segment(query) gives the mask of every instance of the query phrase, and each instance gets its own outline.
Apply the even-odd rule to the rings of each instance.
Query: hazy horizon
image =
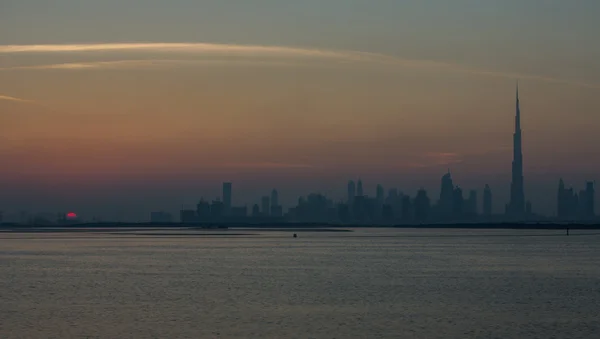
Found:
[[[296,202],[298,196],[319,191],[338,201],[346,196],[346,180],[362,178],[367,194],[374,195],[377,183],[412,195],[422,186],[437,201],[441,176],[450,168],[455,183],[465,190],[478,189],[480,199],[484,185],[489,183],[494,193],[494,212],[502,212],[509,194],[515,107],[515,83],[519,79],[522,114],[525,194],[537,213],[555,215],[557,182],[561,177],[578,192],[588,180],[596,180],[600,169],[600,114],[600,45],[596,43],[600,2],[588,0],[564,2],[468,0],[446,1],[353,1],[200,1],[176,0],[169,3],[130,0],[94,2],[30,0],[0,4],[0,140],[0,209],[8,213],[22,210],[53,212],[74,210],[84,217],[99,216],[112,219],[122,209],[125,218],[139,219],[153,210],[170,210],[220,196],[222,181],[233,181],[233,204],[258,204],[260,197],[277,187],[285,208]]]

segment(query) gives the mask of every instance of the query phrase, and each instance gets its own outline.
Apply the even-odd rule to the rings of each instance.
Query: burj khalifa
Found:
[[[517,83],[516,96],[516,105],[515,128],[513,139],[513,154],[512,171],[511,194],[510,202],[507,209],[507,213],[511,216],[516,218],[524,216],[525,212],[524,182],[523,173],[523,166],[522,143],[520,104],[519,101],[519,89]]]

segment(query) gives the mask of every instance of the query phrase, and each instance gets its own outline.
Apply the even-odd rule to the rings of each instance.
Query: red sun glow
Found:
[[[69,218],[75,218],[77,217],[76,213],[72,212],[70,212],[66,214],[66,217]]]

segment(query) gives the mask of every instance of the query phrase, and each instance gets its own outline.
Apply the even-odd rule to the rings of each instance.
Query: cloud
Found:
[[[133,60],[99,61],[93,62],[81,62],[67,63],[49,64],[30,66],[20,66],[4,68],[0,68],[0,71],[23,70],[83,70],[106,69],[135,69],[140,68],[145,69],[167,67],[193,65],[235,65],[258,66],[293,66],[298,67],[304,65],[300,63],[272,60],[230,60],[208,59],[190,60],[168,59],[135,59]]]
[[[29,53],[58,53],[91,52],[130,51],[145,51],[178,53],[197,53],[206,54],[258,56],[295,56],[328,58],[352,60],[363,60],[371,58],[376,55],[369,53],[349,51],[342,51],[276,46],[248,45],[221,44],[203,43],[108,43],[106,44],[67,44],[45,45],[0,45],[0,54]]]
[[[113,52],[130,52],[139,51],[143,52],[188,54],[196,56],[210,56],[225,57],[225,59],[209,61],[197,60],[195,62],[202,62],[239,63],[239,60],[227,60],[226,57],[243,57],[258,58],[262,57],[285,58],[321,59],[349,63],[361,62],[396,67],[453,72],[488,77],[494,77],[529,80],[578,86],[595,89],[600,89],[600,84],[573,81],[540,75],[498,71],[472,68],[461,65],[446,62],[401,58],[384,54],[356,51],[278,46],[201,43],[98,43],[96,44],[56,44],[34,45],[0,45],[0,54],[55,53],[59,54]],[[49,69],[80,70],[104,68],[150,67],[187,64],[195,60],[158,60],[127,60],[67,63],[59,64],[0,68],[0,70],[37,69]],[[262,64],[277,64],[281,60],[271,60]]]
[[[307,164],[286,163],[268,162],[258,162],[254,163],[231,163],[222,165],[225,167],[238,168],[261,169],[300,169],[311,168],[314,166]]]
[[[21,102],[31,102],[30,100],[22,99],[10,96],[4,95],[0,95],[0,100],[10,101]]]

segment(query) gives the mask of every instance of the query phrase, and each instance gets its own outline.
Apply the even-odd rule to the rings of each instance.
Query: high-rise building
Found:
[[[567,205],[565,199],[566,201],[566,192],[564,182],[562,178],[559,180],[559,184],[557,194],[557,218],[562,220],[566,218],[567,216]]]
[[[395,188],[393,188],[388,191],[388,196],[386,199],[386,204],[388,204],[393,205],[398,198],[398,190]]]
[[[570,188],[566,190],[567,194],[567,204],[568,218],[572,220],[576,218],[578,209],[579,199],[578,195],[576,194],[573,188]]]
[[[356,195],[356,186],[354,181],[352,180],[351,179],[348,183],[347,190],[347,201],[348,205],[351,205]]]
[[[594,182],[587,182],[585,189],[576,194],[574,188],[566,188],[563,180],[560,178],[557,196],[557,218],[560,220],[573,220],[577,219],[586,220],[592,220],[595,214],[594,209],[595,198],[594,200]]]
[[[209,202],[204,200],[205,199],[202,199],[198,202],[197,207],[197,215],[200,221],[205,221],[209,219],[210,219],[211,215],[210,210],[210,204]]]
[[[385,222],[389,223],[393,221],[394,217],[394,213],[393,208],[392,206],[388,204],[384,204],[382,208],[382,218]]]
[[[223,206],[225,214],[229,214],[231,212],[232,202],[232,183],[230,182],[224,182],[222,186],[222,196]]]
[[[586,190],[580,190],[580,191],[578,195],[578,200],[577,217],[582,220],[583,220],[587,219],[586,212],[587,197]]]
[[[385,197],[384,196],[384,189],[382,185],[380,184],[378,184],[376,190],[376,196],[377,204],[381,206],[382,205],[383,205]]]
[[[270,202],[271,206],[270,207],[270,215],[274,217],[281,217],[283,214],[283,210],[281,205],[279,205],[279,197],[277,189],[273,189],[271,193],[271,197]]]
[[[258,204],[254,204],[252,210],[252,216],[255,217],[260,217],[260,209]]]
[[[402,198],[402,209],[401,218],[404,223],[408,223],[412,222],[414,213],[413,212],[412,204],[410,196],[406,195],[405,194]]]
[[[430,200],[425,189],[420,189],[418,192],[416,197],[414,201],[414,209],[415,211],[414,216],[417,222],[424,222],[428,219],[429,215],[430,205]]]
[[[439,197],[438,206],[439,216],[442,220],[446,220],[452,217],[453,213],[454,187],[450,171],[449,171],[442,177],[441,182],[440,199]]]
[[[563,220],[574,220],[581,216],[580,201],[580,197],[585,201],[585,196],[581,196],[575,193],[574,188],[566,188],[563,180],[560,178],[557,196],[557,215],[558,219]]]
[[[475,190],[470,190],[469,195],[467,206],[467,213],[472,217],[478,215],[477,196],[477,191]]]
[[[402,209],[402,193],[398,192],[397,188],[393,188],[389,190],[388,196],[385,203],[386,204],[391,206],[394,217],[394,218],[398,219],[401,215]]]
[[[595,214],[595,193],[594,182],[587,182],[586,185],[585,195],[586,197],[584,208],[584,214],[586,218],[590,219],[594,218]]]
[[[270,216],[273,217],[282,217],[283,215],[283,210],[281,205],[272,205],[271,207]]]
[[[263,196],[261,200],[261,212],[263,215],[264,216],[269,216],[270,214],[270,200],[269,196]]]
[[[338,214],[338,218],[342,223],[346,223],[350,222],[350,205],[345,203],[339,203],[337,207]]]
[[[218,199],[211,202],[210,211],[211,218],[213,221],[221,219],[224,215],[225,212],[224,203]]]
[[[483,213],[485,217],[490,217],[492,214],[492,195],[491,188],[486,184],[484,189],[483,202]]]
[[[354,219],[354,221],[363,222],[367,221],[367,216],[368,202],[366,197],[362,195],[357,195],[354,200],[352,207],[351,205],[351,210],[352,216]]]
[[[279,206],[278,191],[275,189],[273,189],[271,193],[271,197],[270,202],[271,206]]]
[[[525,210],[524,181],[523,174],[522,136],[520,118],[521,118],[518,86],[517,84],[516,98],[515,132],[513,138],[513,157],[512,170],[511,193],[510,201],[507,210],[511,217],[516,218],[523,217]]]
[[[362,181],[359,178],[357,185],[357,196],[364,196],[363,187]]]
[[[453,200],[452,204],[453,210],[453,214],[455,219],[459,219],[463,217],[464,215],[464,203],[463,190],[459,187],[458,186],[454,189],[453,194]]]

